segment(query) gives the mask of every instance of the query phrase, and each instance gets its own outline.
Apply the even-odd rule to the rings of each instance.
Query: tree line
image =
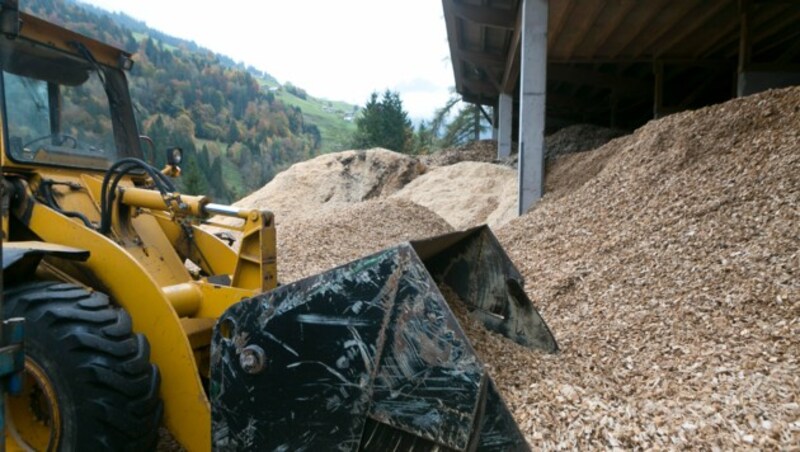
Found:
[[[177,39],[159,40],[152,35],[166,36],[157,32],[135,35],[130,27],[122,26],[117,22],[137,23],[131,19],[120,20],[121,15],[104,14],[101,10],[64,0],[27,0],[20,6],[33,14],[99,40],[122,48],[132,53],[135,64],[129,74],[129,83],[140,131],[153,139],[159,151],[150,157],[154,165],[163,165],[164,149],[173,146],[183,147],[185,159],[184,177],[178,182],[182,189],[190,193],[203,190],[221,202],[229,202],[260,187],[285,167],[318,154],[322,138],[317,127],[306,122],[300,108],[287,105],[264,90],[248,69],[232,65],[229,59]],[[87,129],[94,127],[91,116],[87,115],[83,120]]]
[[[190,194],[208,194],[220,202],[231,202],[262,186],[278,172],[296,162],[306,160],[319,154],[323,138],[316,125],[307,123],[300,108],[288,105],[263,88],[256,77],[274,81],[269,74],[250,68],[188,42],[149,29],[144,23],[118,13],[111,14],[97,8],[67,0],[26,0],[22,5],[28,12],[133,53],[134,65],[129,74],[129,83],[140,131],[153,139],[158,152],[148,152],[147,158],[156,166],[164,165],[166,147],[179,146],[184,150],[184,175],[179,181],[179,188]],[[351,141],[352,148],[362,149],[380,147],[411,154],[427,154],[442,148],[459,145],[478,136],[484,127],[474,119],[479,113],[476,107],[457,108],[458,98],[454,97],[436,113],[433,119],[413,126],[398,93],[386,90],[382,95],[373,92],[356,119],[357,129]],[[75,120],[76,125],[91,130],[98,125],[90,113]],[[301,99],[308,97],[304,90],[287,83],[283,89]]]
[[[380,97],[377,92],[373,92],[356,120],[357,129],[352,142],[354,147],[360,149],[380,147],[403,153],[418,155],[433,153],[441,149],[458,146],[477,139],[486,129],[478,106],[470,105],[459,109],[460,98],[454,94],[441,109],[437,109],[432,120],[421,122],[414,128],[403,106],[399,93],[387,90]]]

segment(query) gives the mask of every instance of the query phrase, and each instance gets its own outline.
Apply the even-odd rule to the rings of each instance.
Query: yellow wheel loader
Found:
[[[487,227],[397,246],[293,284],[278,285],[275,226],[271,212],[213,204],[207,197],[180,195],[173,179],[179,172],[181,150],[169,148],[166,168],[158,170],[145,162],[124,72],[133,64],[128,53],[18,11],[16,0],[1,0],[0,5],[0,151],[6,196],[2,200],[4,316],[25,318],[24,378],[18,395],[7,397],[5,442],[9,450],[153,450],[164,426],[186,450],[525,450],[528,446],[440,291],[445,285],[461,308],[493,330],[527,346],[556,352],[555,340],[522,288],[522,279]],[[199,227],[215,215],[240,218],[241,243],[237,250]]]

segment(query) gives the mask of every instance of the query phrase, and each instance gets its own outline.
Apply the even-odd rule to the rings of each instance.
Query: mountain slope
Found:
[[[329,148],[346,134],[347,122],[335,115],[325,116],[311,114],[309,122],[303,112],[303,106],[315,113],[323,102],[310,98],[303,104],[267,87],[277,85],[276,80],[265,72],[233,62],[230,58],[218,55],[191,42],[172,37],[149,28],[143,23],[122,14],[106,12],[98,8],[68,0],[30,0],[22,3],[22,8],[28,12],[92,37],[126,49],[134,54],[135,65],[128,77],[141,132],[151,136],[160,150],[173,145],[181,146],[186,153],[185,174],[182,190],[191,193],[207,191],[218,201],[230,201],[263,185],[284,167],[319,154],[324,147]],[[163,164],[163,151],[149,157],[157,165]],[[230,179],[226,174],[237,173],[241,177]],[[317,126],[314,121],[324,124],[324,128]],[[328,145],[327,136],[333,137]]]

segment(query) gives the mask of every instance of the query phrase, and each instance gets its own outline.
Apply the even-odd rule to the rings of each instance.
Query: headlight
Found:
[[[167,163],[172,166],[179,166],[182,161],[183,151],[180,147],[175,147],[167,150]]]

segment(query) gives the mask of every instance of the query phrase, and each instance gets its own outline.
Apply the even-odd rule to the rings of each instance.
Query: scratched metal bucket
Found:
[[[445,283],[486,327],[503,334],[521,344],[551,352],[558,350],[553,336],[522,289],[521,277],[488,228],[483,227],[422,241],[406,243],[244,301],[230,308],[219,320],[212,339],[211,393],[213,446],[215,450],[458,450],[527,450],[528,445],[442,295],[438,285]]]

